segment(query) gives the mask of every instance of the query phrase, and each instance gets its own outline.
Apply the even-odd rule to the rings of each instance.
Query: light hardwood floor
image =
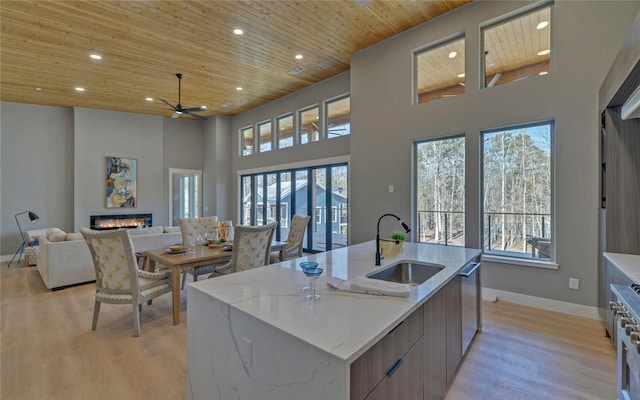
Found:
[[[90,330],[93,307],[94,285],[87,284],[52,292],[46,289],[35,267],[13,266],[9,269],[4,262],[0,272],[0,394],[1,400],[56,399],[184,399],[186,395],[186,292],[182,293],[181,325],[172,326],[171,295],[155,299],[152,306],[144,305],[141,315],[141,337],[135,339],[131,309],[127,306],[103,305],[96,332]],[[500,302],[483,304],[484,330],[476,338],[447,395],[446,400],[555,399],[615,399],[615,351],[597,321]]]

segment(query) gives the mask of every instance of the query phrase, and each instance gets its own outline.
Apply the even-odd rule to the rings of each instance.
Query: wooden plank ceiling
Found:
[[[181,102],[183,107],[207,106],[202,116],[238,114],[350,69],[351,54],[465,4],[472,0],[438,0],[402,1],[374,0],[363,7],[350,0],[330,1],[238,1],[19,1],[3,0],[0,4],[2,33],[0,50],[1,74],[1,101],[68,107],[82,107],[167,116],[174,114],[160,99],[176,104],[178,100],[178,81],[175,74],[182,73]],[[292,76],[289,71],[302,66],[304,71]],[[237,27],[245,31],[241,37],[232,33]],[[101,61],[89,57],[93,53],[102,55]],[[75,92],[76,86],[85,88],[85,92]],[[299,60],[294,58],[298,53],[304,56]]]

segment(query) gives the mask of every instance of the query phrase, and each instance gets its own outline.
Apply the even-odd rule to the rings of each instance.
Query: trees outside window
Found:
[[[486,131],[482,133],[483,157],[483,245],[485,253],[506,256],[530,258],[552,259],[553,212],[552,207],[552,144],[553,122],[539,123]]]
[[[465,239],[464,219],[465,185],[465,176],[464,172],[465,160],[465,140],[463,136],[447,138],[415,143],[416,175],[416,219],[418,227],[417,234],[417,241],[422,242],[456,245],[464,245]]]

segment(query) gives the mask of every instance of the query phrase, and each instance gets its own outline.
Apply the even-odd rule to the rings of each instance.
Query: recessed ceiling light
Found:
[[[299,59],[298,60],[303,58],[303,55],[301,54],[297,54],[295,57],[295,59]]]
[[[154,99],[151,97],[146,97],[145,100],[149,102],[153,101]]]
[[[242,91],[244,89],[241,87],[236,87],[237,92],[238,91]]]
[[[244,33],[242,29],[237,28],[233,30],[233,33],[236,35],[243,35],[243,33]]]
[[[42,88],[41,87],[37,87],[36,86],[35,91],[40,92],[42,91]]]
[[[81,87],[76,87],[75,90],[79,92],[84,92],[85,90],[85,88]]]
[[[547,75],[548,73],[548,71],[542,71],[538,74],[542,76],[543,75]]]
[[[457,52],[453,51],[449,53],[448,56],[451,59],[455,58],[457,56]]]
[[[541,21],[536,27],[537,30],[540,30],[548,26],[549,24],[549,22],[547,21]]]
[[[205,105],[201,105],[200,108],[203,109],[207,109],[207,106]]]
[[[550,49],[546,49],[544,50],[540,51],[536,54],[540,56],[546,55],[550,53]]]
[[[487,65],[489,66],[487,67],[493,67],[497,64],[493,63],[491,63]]]
[[[465,73],[460,73],[456,75],[458,76],[456,77],[460,78],[464,78],[465,77]]]
[[[101,60],[102,58],[102,56],[98,54],[93,53],[95,54],[90,54],[90,58],[97,60]]]
[[[221,106],[223,107],[227,107],[231,106],[232,103],[230,102],[225,102],[224,104],[223,102]]]

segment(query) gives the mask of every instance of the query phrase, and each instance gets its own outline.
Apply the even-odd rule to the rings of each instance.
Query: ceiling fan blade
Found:
[[[201,107],[192,107],[190,108],[183,108],[182,111],[187,112],[204,111],[205,109]]]
[[[161,101],[172,108],[172,109],[176,109],[176,107],[167,101],[163,99],[160,99],[160,101]]]
[[[196,114],[192,112],[188,112],[184,113],[187,114],[191,116],[193,116],[201,120],[206,120],[207,118],[203,116]]]

